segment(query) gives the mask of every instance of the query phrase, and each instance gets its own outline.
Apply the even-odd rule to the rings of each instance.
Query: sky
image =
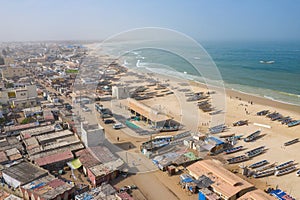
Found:
[[[300,1],[292,0],[207,0],[189,0],[185,1],[173,0],[88,0],[0,0],[1,6],[0,15],[1,19],[0,26],[0,42],[13,41],[67,40],[101,40],[124,31],[136,28],[151,27],[158,27],[172,29],[181,32],[198,40],[300,40]]]

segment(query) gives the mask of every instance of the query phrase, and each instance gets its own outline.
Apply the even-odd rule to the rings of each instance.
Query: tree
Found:
[[[29,118],[24,118],[21,123],[22,124],[26,124],[36,121],[31,117],[27,117]]]

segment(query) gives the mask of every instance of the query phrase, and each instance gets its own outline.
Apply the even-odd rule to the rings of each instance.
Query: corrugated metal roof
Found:
[[[35,163],[40,166],[44,166],[50,164],[59,162],[67,160],[66,161],[73,159],[73,155],[71,151],[64,151],[66,152],[62,152],[51,155],[44,157],[39,158],[35,160]]]

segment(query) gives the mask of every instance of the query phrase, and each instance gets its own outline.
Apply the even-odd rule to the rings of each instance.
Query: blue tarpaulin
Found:
[[[275,189],[277,190],[273,190],[269,193],[278,199],[281,200],[294,200],[296,199],[287,194],[283,191],[279,189]]]

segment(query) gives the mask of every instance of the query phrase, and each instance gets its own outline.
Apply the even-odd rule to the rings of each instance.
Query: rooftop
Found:
[[[128,98],[128,107],[141,115],[149,119],[154,122],[165,121],[169,119],[166,115],[159,112],[160,111],[155,110],[152,108],[134,99],[130,98]]]
[[[21,187],[37,195],[41,198],[48,199],[55,199],[58,195],[62,194],[67,191],[71,190],[74,186],[73,184],[69,184],[59,179],[55,178],[51,176],[45,176],[27,184]]]
[[[210,179],[215,182],[211,185],[213,187],[216,192],[218,192],[227,197],[229,197],[233,196],[241,191],[246,189],[250,189],[254,187],[253,185],[239,177],[235,175],[226,169],[222,167],[221,163],[216,161],[217,160],[203,160],[195,163],[187,167],[187,168],[192,175],[197,179],[201,176],[204,175],[210,178]]]
[[[18,180],[21,184],[22,185],[32,181],[36,179],[47,175],[48,173],[47,171],[28,162],[21,162],[21,163],[11,166],[11,167],[4,170],[3,171],[3,176],[4,174],[6,175],[13,178],[13,179]]]
[[[102,185],[89,191],[82,194],[76,196],[75,199],[77,200],[92,199],[96,199],[103,200],[101,199],[110,200],[117,200],[117,198],[113,195],[117,192],[116,191],[110,184],[102,184]]]
[[[0,163],[4,163],[8,161],[8,159],[4,151],[0,151]]]
[[[101,163],[105,163],[113,161],[116,161],[118,159],[107,147],[103,146],[97,146],[93,147],[90,147],[88,148],[92,154],[93,154],[95,158],[99,160]]]
[[[97,165],[90,168],[89,168],[92,173],[96,176],[103,176],[112,172],[120,168],[124,163],[121,159],[118,159],[118,160],[110,162]]]
[[[69,130],[64,130],[62,131],[61,131],[50,133],[45,134],[36,136],[37,140],[41,143],[48,141],[46,140],[51,140],[64,137],[74,135],[72,134],[74,133]]]
[[[237,199],[239,200],[275,200],[276,198],[266,193],[261,190],[255,189],[257,190],[255,190],[248,192],[241,197]]]
[[[35,161],[36,164],[40,166],[44,166],[49,164],[56,163],[62,161],[68,161],[72,159],[73,159],[73,155],[71,151],[64,151],[66,152],[61,152],[47,156],[39,158],[38,157]]]
[[[28,138],[24,140],[23,141],[25,145],[27,150],[29,150],[39,147],[39,144],[36,138],[35,137],[31,137],[29,138]]]
[[[20,135],[24,138],[28,138],[36,135],[45,134],[43,133],[53,132],[55,130],[54,125],[47,125],[49,126],[44,126],[36,128],[33,128],[28,130],[24,130],[20,132]]]
[[[90,149],[84,149],[82,150],[81,150],[77,152],[76,153],[76,157],[79,157],[79,159],[83,166],[87,167],[89,167],[87,168],[92,167],[96,165],[101,164],[101,163],[98,159],[93,156],[89,150]]]
[[[35,160],[35,159],[47,156],[52,155],[59,152],[62,152],[70,150],[71,151],[75,151],[80,150],[84,148],[83,144],[79,143],[77,144],[73,144],[69,146],[67,146],[57,149],[53,149],[48,151],[40,152],[35,153],[34,155],[30,155],[30,160]]]
[[[79,144],[80,142],[80,140],[74,135],[63,138],[60,138],[55,140],[50,143],[45,143],[47,144],[42,145],[38,148],[33,149],[28,151],[28,154],[31,156],[35,154],[37,154],[41,152],[48,151],[55,149],[59,149],[67,146],[70,147],[72,145]]]

